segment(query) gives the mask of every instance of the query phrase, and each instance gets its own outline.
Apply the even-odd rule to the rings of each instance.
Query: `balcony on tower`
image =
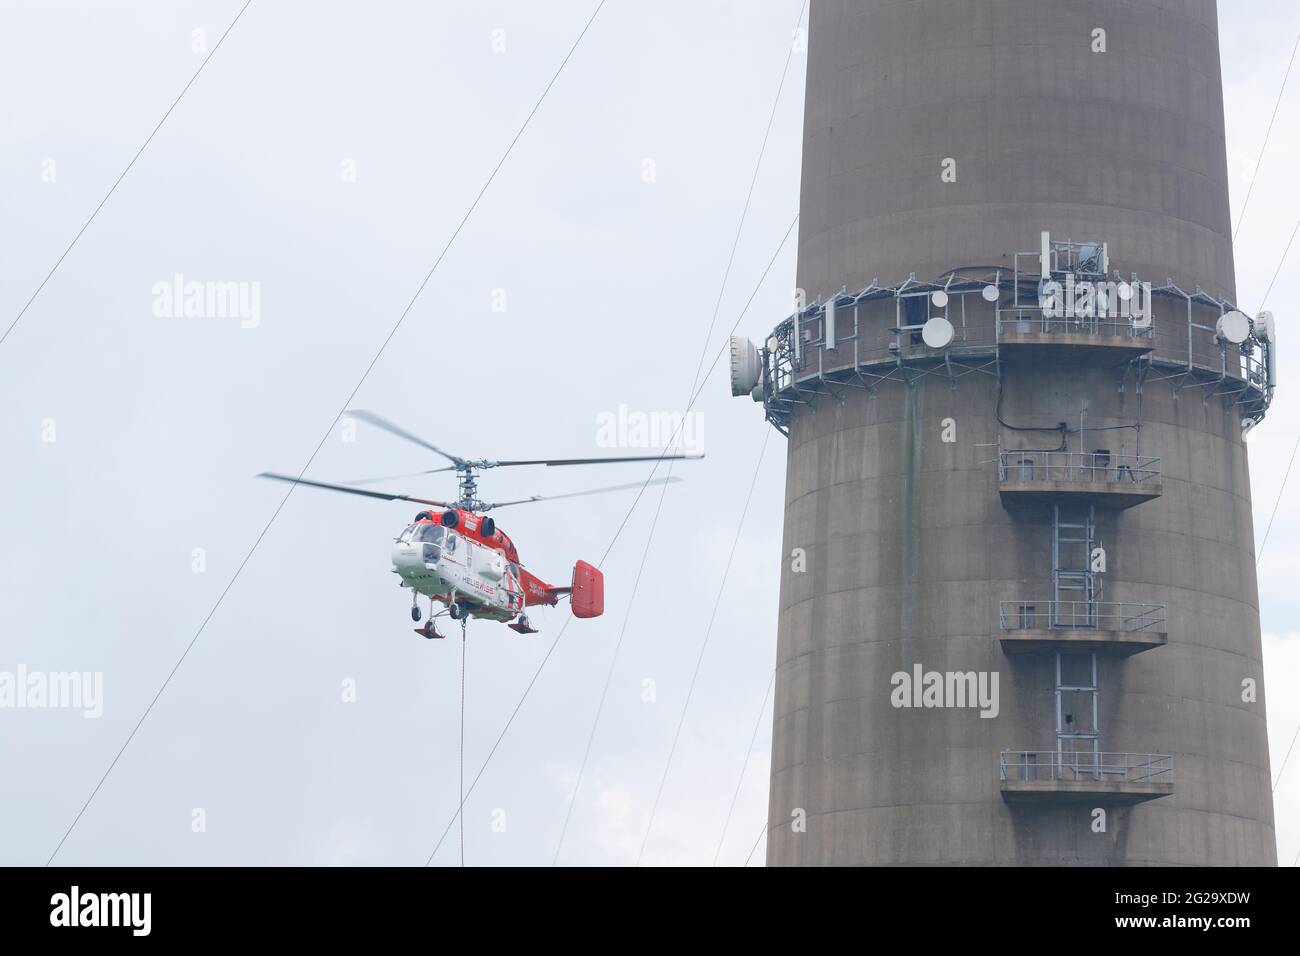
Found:
[[[999,758],[1000,787],[1003,798],[1007,803],[1038,804],[1081,802],[1095,802],[1124,805],[1133,804],[1172,794],[1174,789],[1174,760],[1173,755],[1130,753],[1039,751],[1011,751],[1002,751]]]
[[[1108,656],[1128,656],[1166,645],[1167,638],[1166,605],[1088,601],[1044,600],[1040,601],[1002,601],[999,607],[1002,650],[1009,655],[1054,652],[1096,653]]]
[[[1054,314],[1053,310],[1036,306],[1012,306],[997,309],[996,330],[1000,354],[1009,359],[1031,359],[1035,361],[1124,361],[1150,353],[1156,347],[1151,323],[1134,322],[1132,318],[1066,315]]]
[[[1107,449],[1083,452],[1000,449],[998,455],[999,490],[1004,505],[1051,500],[1094,504],[1098,506],[1121,509],[1133,506],[1160,496],[1163,489],[1160,459],[1126,454],[1114,455]]]
[[[1013,299],[996,309],[996,333],[999,355],[1010,360],[1023,359],[1039,362],[1124,362],[1151,353],[1155,346],[1151,284],[1138,281],[1136,274],[1126,281],[1112,274],[1106,243],[1051,240],[1049,233],[1043,231],[1038,251],[1015,253]]]

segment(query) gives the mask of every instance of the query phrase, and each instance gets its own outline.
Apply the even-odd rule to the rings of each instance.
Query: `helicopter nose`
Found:
[[[440,555],[438,546],[428,542],[411,542],[405,543],[399,542],[393,547],[392,558],[395,569],[400,573],[422,573],[428,570],[437,563]]]

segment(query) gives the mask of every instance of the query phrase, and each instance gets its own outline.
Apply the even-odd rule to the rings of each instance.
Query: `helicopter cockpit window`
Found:
[[[415,540],[437,544],[441,543],[444,535],[444,531],[443,527],[433,524],[420,524],[416,526],[416,536]]]

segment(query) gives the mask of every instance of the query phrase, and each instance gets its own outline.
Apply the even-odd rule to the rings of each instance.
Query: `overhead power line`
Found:
[[[607,0],[600,0],[575,40],[505,149],[491,172],[464,214],[371,360],[326,429],[297,476],[300,480],[319,453],[339,419],[347,409],[402,325],[418,299],[524,133]],[[232,576],[152,699],[54,849],[46,863],[50,864],[70,835],[128,747],[232,588],[292,495],[298,484],[290,484],[288,489],[240,562]]]
[[[56,261],[38,286],[0,337],[1,346],[53,276],[156,135],[215,54],[253,1],[247,0],[208,54],[155,125],[145,140]]]
[[[743,205],[707,330],[704,338],[688,395],[694,392],[699,382],[699,377],[725,293],[751,203],[794,52],[794,44],[790,43],[769,112]],[[552,863],[557,864],[568,830],[569,824],[583,780],[594,740],[620,654],[647,558],[657,530],[659,517],[666,493],[666,486],[661,493],[643,550],[641,560],[592,723],[575,783],[566,807],[565,815]],[[802,21],[808,2],[803,0],[795,24],[796,32]],[[673,468],[670,461],[669,474]]]

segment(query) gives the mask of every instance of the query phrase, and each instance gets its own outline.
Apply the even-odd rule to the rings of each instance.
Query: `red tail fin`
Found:
[[[571,592],[571,603],[574,616],[583,619],[602,616],[604,608],[604,581],[602,572],[587,562],[578,560],[574,568]]]

